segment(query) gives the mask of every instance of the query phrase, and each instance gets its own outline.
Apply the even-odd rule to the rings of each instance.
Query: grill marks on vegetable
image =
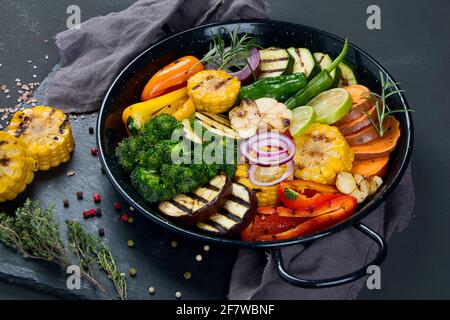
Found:
[[[202,222],[197,224],[197,227],[204,231],[215,234],[226,235],[231,235],[241,231],[242,230],[247,227],[254,215],[256,210],[256,199],[252,191],[251,191],[241,184],[233,183],[230,197],[221,209],[220,209],[208,219]]]

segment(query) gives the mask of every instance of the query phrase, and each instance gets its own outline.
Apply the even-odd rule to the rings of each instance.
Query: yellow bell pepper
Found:
[[[193,101],[198,112],[199,111],[203,111],[218,114],[229,111],[234,105],[238,97],[241,84],[237,77],[233,77],[223,70],[203,70],[191,77],[188,81],[188,94]]]
[[[181,120],[186,119],[192,116],[196,111],[195,105],[191,99],[189,99],[185,102],[184,102],[183,106],[176,111],[173,115],[177,120]]]
[[[37,168],[37,163],[28,149],[24,142],[16,138],[12,135],[4,131],[0,131],[0,202],[11,200],[17,197],[19,193],[23,192],[27,185],[32,182],[34,176],[34,172]]]
[[[185,102],[188,98],[187,92],[187,88],[183,88],[165,95],[143,102],[137,103],[125,109],[122,115],[122,120],[125,125],[132,134],[136,134],[142,127],[148,121],[160,111],[166,107],[176,103]]]
[[[31,109],[16,112],[12,118],[7,128],[9,133],[24,142],[34,158],[37,160],[39,170],[47,170],[52,167],[56,167],[70,160],[70,156],[74,148],[74,141],[68,116],[60,110],[47,106],[38,106]]]

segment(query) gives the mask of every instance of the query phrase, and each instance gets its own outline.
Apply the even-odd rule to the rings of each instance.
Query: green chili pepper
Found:
[[[323,70],[308,83],[306,87],[302,89],[296,94],[287,101],[286,105],[289,109],[293,109],[297,107],[306,105],[309,101],[321,93],[329,89],[333,86],[334,82],[333,78],[330,74],[344,59],[347,53],[349,45],[347,38],[340,54],[333,62],[330,66]]]
[[[260,80],[248,86],[242,87],[240,91],[240,99],[250,99],[255,100],[264,97],[273,98],[280,102],[284,102],[285,101],[294,94],[307,85],[307,77],[303,72],[290,75],[284,75]]]

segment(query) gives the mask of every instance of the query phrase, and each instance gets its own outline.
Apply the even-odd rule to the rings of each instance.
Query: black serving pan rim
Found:
[[[407,168],[411,158],[414,135],[412,116],[410,112],[406,113],[407,142],[407,150],[405,156],[399,160],[401,163],[400,167],[392,181],[378,197],[371,200],[364,208],[359,210],[350,218],[323,231],[311,235],[293,239],[281,241],[267,242],[246,242],[241,240],[218,237],[205,233],[195,231],[169,221],[165,219],[158,214],[150,212],[139,205],[133,198],[128,195],[115,178],[107,165],[101,142],[102,136],[101,132],[105,106],[112,91],[121,78],[129,69],[133,67],[134,63],[154,48],[162,43],[171,39],[198,29],[243,23],[260,24],[282,24],[295,26],[304,28],[321,33],[343,43],[344,39],[325,31],[313,27],[291,22],[264,19],[258,20],[252,19],[250,20],[238,20],[207,24],[192,28],[160,40],[153,44],[129,63],[120,73],[111,85],[102,103],[97,122],[97,143],[99,147],[99,157],[102,165],[108,178],[119,193],[138,211],[159,225],[186,237],[200,241],[223,245],[247,248],[273,249],[310,242],[327,236],[353,225],[368,215],[386,200],[399,183]],[[374,63],[382,72],[395,82],[394,78],[371,56],[363,50],[352,44],[349,45]],[[404,109],[410,109],[407,100],[403,93],[399,95]]]

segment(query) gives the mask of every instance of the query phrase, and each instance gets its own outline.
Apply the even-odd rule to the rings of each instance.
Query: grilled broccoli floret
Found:
[[[172,116],[167,114],[162,114],[157,116],[150,121],[146,123],[143,127],[141,131],[142,135],[154,137],[157,141],[164,140],[170,140],[174,131],[177,129],[182,129],[183,127],[182,123]]]
[[[131,181],[132,185],[143,198],[146,202],[155,203],[164,200],[168,200],[172,198],[177,194],[175,189],[173,189],[170,185],[166,185],[160,176],[153,171],[141,167],[137,167],[131,174]]]
[[[126,171],[131,172],[136,166],[138,161],[136,155],[140,153],[144,146],[145,139],[141,136],[132,136],[127,138],[120,142],[115,152],[120,164]]]

